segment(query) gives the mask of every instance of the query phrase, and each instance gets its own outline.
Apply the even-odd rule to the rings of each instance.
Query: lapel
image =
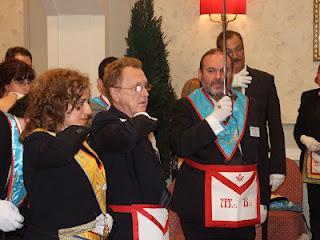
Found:
[[[118,109],[112,105],[111,106],[109,110],[111,112],[121,119],[129,119],[129,117]]]
[[[318,93],[320,90],[320,88],[316,89],[314,89],[316,90],[312,92],[312,101],[309,103],[311,107],[312,115],[314,115],[313,113],[319,113],[314,116],[316,116],[317,123],[319,119],[320,121],[320,95],[319,97]]]
[[[247,67],[247,72],[248,70],[250,77],[251,75],[252,79],[251,85],[250,83],[247,89],[246,87],[245,94],[245,95],[250,96],[252,96],[256,90],[256,80],[258,76],[257,76],[255,71],[253,70],[255,69],[253,69],[248,66]]]

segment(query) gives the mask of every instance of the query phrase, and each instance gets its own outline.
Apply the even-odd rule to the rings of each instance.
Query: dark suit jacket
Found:
[[[189,101],[184,98],[178,100],[172,112],[171,124],[169,136],[171,146],[174,153],[181,157],[185,157],[202,164],[249,164],[258,163],[259,155],[259,145],[262,138],[250,136],[250,127],[257,127],[259,123],[258,116],[255,111],[256,108],[254,99],[249,99],[249,109],[247,122],[241,144],[243,160],[239,161],[240,150],[238,150],[233,158],[227,162],[215,143],[216,136],[205,119],[201,121],[199,117]],[[193,168],[184,163],[177,174],[175,187],[172,201],[172,208],[179,214],[180,218],[186,221],[204,225],[204,215],[203,211],[204,207],[204,172]],[[260,200],[262,204],[267,204],[268,198],[264,187],[266,178],[260,178],[263,168],[258,166],[259,182],[261,189]],[[217,234],[219,234],[219,229],[217,229]]]
[[[28,223],[30,227],[27,226],[26,234],[24,239],[40,240],[54,240],[58,239],[58,229],[72,227],[93,221],[101,212],[96,196],[85,172],[73,157],[81,147],[88,155],[94,155],[81,145],[84,137],[81,133],[82,126],[72,126],[59,133],[55,137],[45,132],[34,132],[25,139],[24,144],[23,167],[24,181],[29,202],[30,219]],[[90,161],[96,161],[91,158]]]
[[[305,152],[306,148],[304,144],[302,144],[300,140],[300,136],[303,135],[314,137],[318,141],[320,141],[320,96],[318,96],[319,89],[314,89],[302,93],[301,102],[297,119],[294,130],[294,137],[296,142],[301,150],[300,161],[300,171],[302,168],[303,163],[303,159]]]
[[[7,194],[7,189],[6,184],[10,166],[11,165],[12,151],[11,132],[8,120],[4,114],[0,111],[0,127],[1,125],[0,137],[1,144],[0,153],[1,158],[0,165],[0,199],[5,199]]]
[[[143,115],[130,118],[122,112],[113,106],[107,111],[100,111],[95,117],[92,124],[92,133],[90,136],[90,143],[94,148],[100,157],[106,167],[108,185],[107,192],[107,204],[121,205],[142,204],[160,204],[161,196],[165,189],[165,182],[161,177],[159,160],[152,147],[151,143],[148,139],[148,134],[156,129],[158,123]],[[112,216],[118,227],[118,231],[114,233],[113,240],[133,239],[131,215],[114,212]]]
[[[274,77],[268,73],[247,67],[249,74],[252,78],[252,81],[246,90],[246,95],[255,100],[256,105],[255,113],[258,117],[259,125],[260,129],[261,143],[259,147],[260,156],[259,157],[265,169],[265,177],[269,180],[269,174],[277,173],[282,174],[286,174],[285,157],[285,150],[284,135],[281,120],[281,116],[279,100],[274,82]]]

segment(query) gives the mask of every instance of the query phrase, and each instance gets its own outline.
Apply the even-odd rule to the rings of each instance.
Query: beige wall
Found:
[[[119,57],[123,56],[126,52],[127,46],[125,38],[126,38],[128,33],[128,29],[130,25],[131,15],[131,8],[133,4],[134,0],[107,0],[108,4],[108,10],[106,20],[106,26],[108,30],[107,43],[107,56],[112,56]]]
[[[229,24],[229,28],[242,33],[246,50],[247,63],[252,67],[264,70],[275,75],[282,111],[282,119],[285,124],[286,145],[290,152],[289,156],[297,155],[295,142],[292,138],[292,131],[299,105],[301,92],[308,89],[316,87],[313,81],[318,63],[312,61],[312,35],[313,1],[269,0],[262,0],[258,1],[247,0],[247,15],[238,17],[236,21]],[[163,31],[167,37],[169,54],[169,61],[174,87],[179,95],[183,83],[188,79],[196,76],[200,57],[208,49],[215,46],[215,40],[221,29],[220,24],[210,22],[207,16],[199,16],[199,0],[176,0],[172,1],[154,0],[156,16],[163,16]],[[106,38],[105,49],[106,55],[120,56],[125,53],[127,30],[130,25],[130,10],[135,0],[102,0],[106,6]],[[0,24],[1,28],[0,49],[3,55],[7,47],[14,45],[24,45],[24,0],[0,0]],[[41,59],[39,63],[35,60],[34,68],[43,69],[47,64],[47,57],[42,56],[46,51],[45,41],[43,41],[43,32],[47,30],[39,20],[38,24],[36,19],[43,19],[40,6],[30,9],[29,28],[30,35],[27,39],[31,47],[31,51]],[[41,0],[30,0],[30,6],[41,3]],[[96,79],[92,79],[93,85]]]
[[[1,0],[0,3],[0,60],[3,60],[4,55],[6,51],[9,47],[16,46],[25,46],[25,1],[21,0]]]
[[[28,48],[31,52],[33,57],[33,65],[38,75],[40,74],[48,68],[48,57],[47,34],[47,15],[45,10],[43,6],[42,0],[28,0],[27,33],[28,37],[27,38],[27,44]]]
[[[282,119],[284,123],[295,123],[301,92],[308,89],[316,87],[313,81],[318,63],[312,62],[313,0],[304,1],[280,0],[247,0],[247,15],[238,17],[236,21],[229,24],[229,28],[238,31],[243,35],[246,53],[247,65],[266,71],[275,75],[276,79],[276,84],[282,107]],[[196,75],[200,57],[208,49],[216,46],[215,40],[221,29],[221,24],[209,22],[208,16],[199,16],[199,0],[176,0],[172,1],[162,0],[155,0],[155,14],[163,17],[163,29],[169,42],[168,49],[170,54],[169,59],[173,81],[173,85],[179,95],[184,82]]]
[[[313,81],[318,63],[312,61],[312,41],[313,1],[269,0],[247,0],[247,15],[238,17],[236,21],[229,24],[229,28],[242,33],[246,50],[247,65],[264,70],[275,75],[277,87],[282,109],[282,119],[284,123],[294,123],[299,105],[301,92],[316,87]],[[188,79],[197,75],[197,70],[200,57],[208,49],[215,46],[215,38],[221,30],[220,24],[210,22],[207,16],[199,16],[199,0],[176,0],[172,1],[160,0],[154,0],[156,16],[163,16],[163,30],[167,37],[169,54],[169,60],[174,87],[179,95],[183,83]],[[19,45],[30,47],[35,56],[35,68],[42,69],[46,68],[47,62],[42,60],[47,58],[44,54],[47,46],[44,31],[46,31],[44,22],[37,19],[44,19],[40,8],[30,8],[31,16],[26,23],[33,23],[31,28],[25,31],[25,9],[24,5],[27,0],[0,0],[0,53],[3,55],[8,46]],[[119,56],[125,53],[126,47],[125,39],[130,22],[130,9],[135,0],[102,0],[107,2],[108,7],[107,24],[106,54]],[[34,5],[34,1],[29,0],[30,6]],[[38,57],[41,61],[37,62]]]
[[[93,96],[98,94],[96,87],[96,81],[98,73],[98,65],[105,55],[105,17],[98,15],[61,15],[56,16],[47,16],[48,28],[48,68],[61,67],[74,68],[89,76],[91,82],[92,92]]]

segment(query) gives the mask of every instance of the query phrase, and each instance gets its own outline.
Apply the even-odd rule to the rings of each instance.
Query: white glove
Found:
[[[274,192],[281,186],[285,179],[285,175],[283,174],[270,174],[269,179],[270,180],[271,192]]]
[[[4,231],[5,232],[13,231],[19,228],[23,227],[23,225],[24,217],[20,214],[18,209],[15,205],[8,201],[4,200],[0,200],[0,230]]]
[[[211,115],[217,120],[220,122],[222,122],[228,118],[232,113],[232,102],[230,97],[228,96],[224,96],[224,97],[220,99],[217,103],[217,104],[214,109],[214,111],[209,115]]]
[[[102,212],[96,219],[95,228],[91,231],[102,236],[104,235],[104,231],[106,224],[107,226],[110,234],[113,224],[113,220],[112,216],[107,213],[105,216]]]
[[[268,213],[268,211],[266,205],[264,205],[260,204],[260,224],[263,224],[265,221],[267,217]]]
[[[311,152],[320,151],[320,142],[319,142],[312,137],[310,137],[305,135],[301,135],[300,140],[306,147],[307,149],[311,151]]]
[[[150,119],[155,121],[159,120],[157,118],[153,117],[152,117],[146,112],[137,112],[139,113],[135,113],[133,117],[135,117],[139,115],[144,115]]]
[[[248,71],[240,71],[239,73],[235,73],[233,76],[232,87],[235,88],[239,87],[243,88],[247,88],[250,83],[251,83],[252,79],[251,75],[250,77]]]
[[[151,132],[148,134],[148,138],[151,143],[154,150],[159,153],[159,151],[156,144],[156,139],[153,132]]]

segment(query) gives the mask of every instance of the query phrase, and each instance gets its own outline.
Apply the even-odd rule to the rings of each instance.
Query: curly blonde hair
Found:
[[[68,108],[68,104],[72,106],[72,110],[78,107],[77,104],[86,89],[89,89],[89,79],[78,71],[59,68],[46,71],[37,78],[35,80],[31,85],[29,96],[29,104],[25,116],[29,120],[21,136],[21,140],[23,140],[37,128],[42,128],[48,131],[57,133],[58,132],[65,119],[65,114]]]

